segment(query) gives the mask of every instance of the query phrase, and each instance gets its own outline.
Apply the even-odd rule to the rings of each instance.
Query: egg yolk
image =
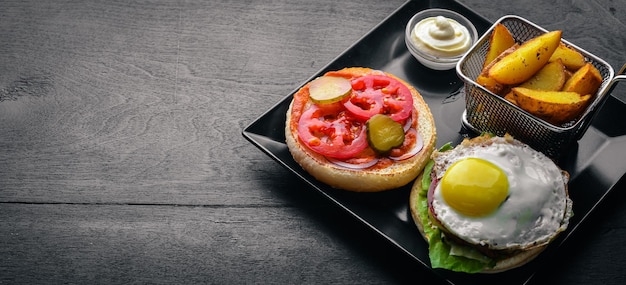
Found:
[[[442,178],[441,185],[442,197],[453,209],[465,215],[475,217],[488,215],[499,207],[508,195],[508,180],[506,175],[499,167],[492,163],[483,159],[475,158],[466,158],[456,162],[450,166]]]

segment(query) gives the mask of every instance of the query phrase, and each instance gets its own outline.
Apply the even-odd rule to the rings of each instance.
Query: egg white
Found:
[[[432,205],[436,217],[445,228],[456,236],[472,244],[478,244],[494,249],[528,248],[548,243],[560,232],[566,229],[571,211],[571,201],[566,192],[567,177],[554,162],[544,155],[523,144],[512,144],[502,138],[493,138],[491,144],[486,144],[465,146],[460,145],[453,149],[435,156],[435,173],[440,181],[448,167],[458,160],[469,157],[479,158],[492,162],[503,170],[509,180],[509,195],[501,205],[493,212],[483,217],[471,217],[463,215],[448,205],[442,196],[439,184],[434,191]]]

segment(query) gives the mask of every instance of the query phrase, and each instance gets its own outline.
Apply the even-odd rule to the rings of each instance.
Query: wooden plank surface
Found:
[[[218,284],[261,283],[370,284],[419,283],[432,277],[428,271],[311,190],[307,186],[241,137],[241,130],[402,5],[403,1],[156,1],[4,1],[0,3],[0,284],[85,283],[211,283]],[[506,14],[518,14],[550,29],[561,28],[568,39],[605,59],[617,70],[626,60],[626,2],[622,0],[573,1],[521,1],[499,4],[484,0],[463,0],[464,4],[493,21]],[[542,283],[565,284],[622,284],[625,280],[626,194],[617,190],[572,241],[567,254],[541,276]],[[618,86],[613,95],[626,101],[625,89]]]

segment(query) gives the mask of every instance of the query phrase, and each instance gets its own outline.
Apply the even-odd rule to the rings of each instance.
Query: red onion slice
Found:
[[[416,140],[411,149],[405,153],[399,156],[395,157],[391,156],[389,157],[390,159],[398,161],[407,159],[414,156],[422,150],[423,146],[423,140],[419,132],[416,132]]]
[[[412,126],[412,121],[413,123],[412,116],[408,117],[410,118],[407,118],[405,123],[403,127],[405,134]]]
[[[363,169],[368,168],[374,165],[378,162],[379,158],[374,158],[364,162],[360,163],[352,163],[337,159],[329,157],[326,157],[328,161],[335,165],[345,168],[352,169]]]
[[[434,170],[432,170],[431,175],[431,183],[428,190],[427,195],[427,202],[429,209],[430,213],[432,213],[432,215],[436,217],[433,207],[434,192],[438,183],[437,177]]]

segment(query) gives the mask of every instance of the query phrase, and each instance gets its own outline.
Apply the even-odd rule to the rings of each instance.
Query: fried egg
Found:
[[[471,244],[476,244],[493,249],[523,249],[546,244],[566,228],[571,214],[572,203],[567,194],[568,175],[559,168],[550,158],[515,140],[509,138],[495,137],[482,143],[462,144],[451,150],[433,155],[435,173],[439,182],[433,192],[431,200],[432,211],[436,218],[447,231]]]

